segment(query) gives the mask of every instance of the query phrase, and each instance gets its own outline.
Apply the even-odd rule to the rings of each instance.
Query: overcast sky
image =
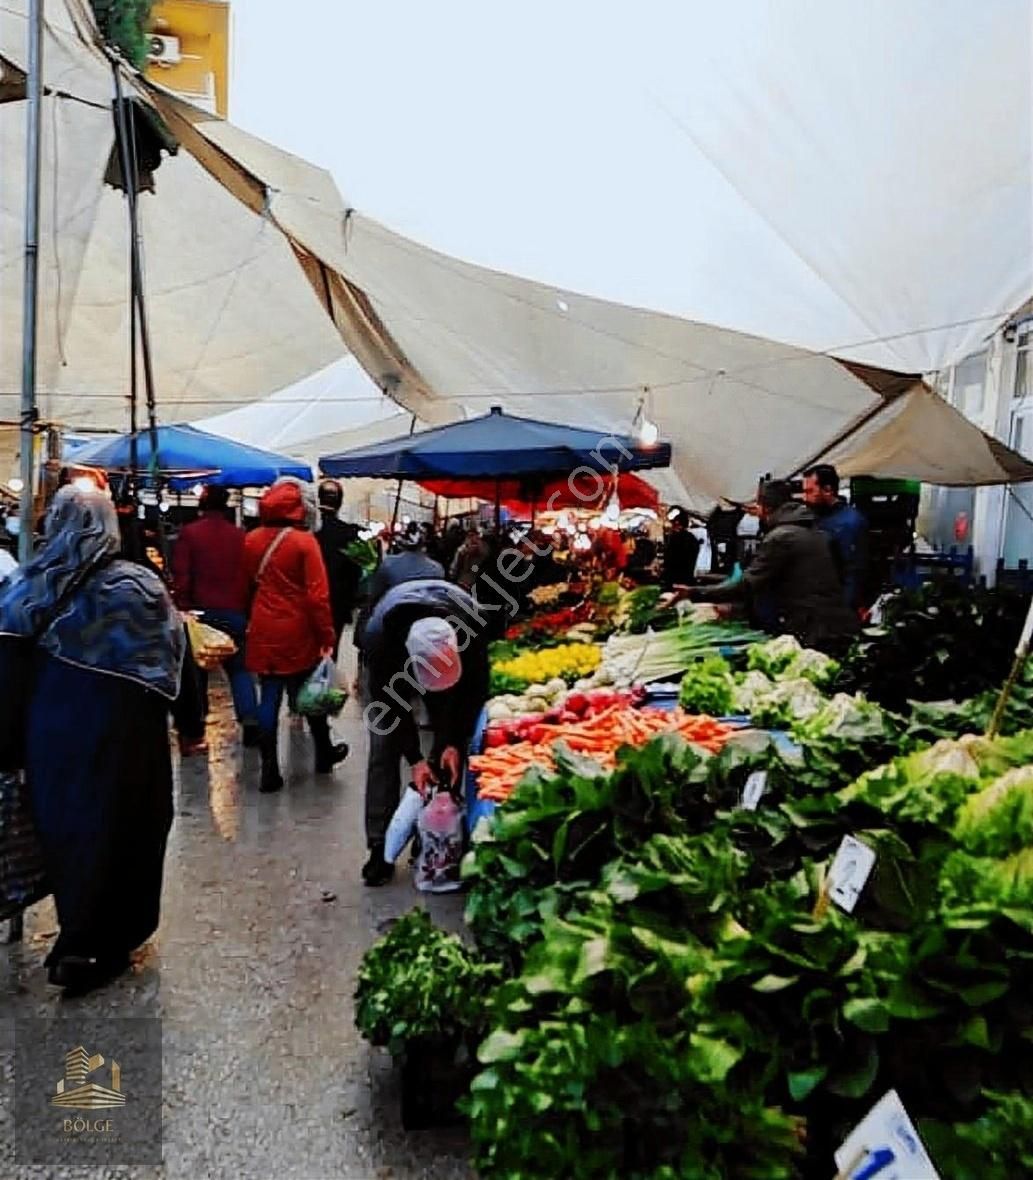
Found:
[[[821,348],[988,312],[1029,282],[1030,0],[636,0],[436,0],[234,0],[230,118],[245,128],[331,170],[346,200],[394,229],[443,251],[573,289]]]

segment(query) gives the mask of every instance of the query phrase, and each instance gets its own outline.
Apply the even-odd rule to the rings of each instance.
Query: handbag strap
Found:
[[[255,579],[256,585],[260,583],[269,562],[276,550],[291,530],[283,527],[267,548],[263,555],[256,572]]]

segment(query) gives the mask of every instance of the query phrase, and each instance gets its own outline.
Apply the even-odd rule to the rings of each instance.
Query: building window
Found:
[[[955,366],[953,385],[953,404],[971,421],[978,421],[984,412],[988,352],[985,350],[964,359]]]
[[[1033,399],[1033,325],[1026,324],[1019,334],[1016,343],[1016,366],[1013,400],[1018,403],[1023,403]]]
[[[1033,390],[1030,383],[1033,376],[1033,332],[1028,328],[1018,338],[1009,441],[1012,448],[1027,458],[1033,459]],[[1015,568],[1021,559],[1033,565],[1033,484],[1010,485],[1007,489],[1002,557],[1007,568]]]

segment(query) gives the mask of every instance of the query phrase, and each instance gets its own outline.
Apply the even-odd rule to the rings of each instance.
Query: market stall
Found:
[[[612,478],[620,473],[669,466],[671,459],[671,444],[659,441],[646,443],[631,437],[514,416],[494,406],[489,414],[447,426],[437,427],[320,459],[321,470],[331,476],[397,479],[400,489],[403,481],[447,481],[453,494],[477,495],[486,489],[496,508],[496,524],[498,528],[503,498],[516,498],[546,507],[545,489],[570,480],[565,494],[577,497],[580,488],[592,503],[613,493]]]
[[[602,1176],[853,1176],[889,1118],[902,1175],[1009,1180],[1028,1166],[1028,996],[1033,974],[1033,675],[1021,670],[994,737],[985,734],[1026,619],[1028,601],[1008,591],[970,590],[947,581],[893,596],[880,626],[867,629],[841,661],[806,649],[790,636],[761,637],[721,620],[671,617],[638,591],[593,606],[579,623],[550,617],[570,608],[560,596],[541,595],[539,622],[493,653],[493,698],[479,728],[468,788],[477,824],[464,868],[471,948],[413,914],[367,954],[360,974],[356,1022],[370,1040],[449,1070],[472,1133],[478,1174]]]

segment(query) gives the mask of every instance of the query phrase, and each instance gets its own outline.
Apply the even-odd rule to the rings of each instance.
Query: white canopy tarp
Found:
[[[674,444],[675,470],[690,504],[704,508],[720,496],[746,497],[764,472],[787,472],[881,407],[886,374],[863,375],[829,357],[755,336],[594,298],[465,263],[397,235],[347,206],[329,174],[137,79],[131,82],[154,104],[182,146],[155,174],[157,193],[141,196],[149,308],[162,419],[202,418],[264,395],[341,357],[343,342],[378,388],[426,424],[502,406],[515,412],[627,432],[641,412]],[[100,184],[112,139],[110,110],[98,97],[110,83],[110,69],[79,23],[79,39],[58,26],[49,30],[44,221],[41,380],[43,415],[81,426],[124,426],[128,336],[127,246],[123,198]],[[22,102],[0,103],[5,165],[0,183],[3,342],[0,354],[0,419],[15,416],[20,314],[21,171],[6,163],[21,156]],[[24,0],[13,0],[0,27],[0,56],[19,64],[24,54]],[[1033,475],[1016,456],[1009,470],[988,465],[982,440],[979,455],[964,462],[987,479]],[[917,479],[944,472],[930,440],[912,439]],[[964,421],[946,406],[944,421]]]
[[[240,58],[234,77],[233,114],[240,126],[329,167],[354,205],[401,233],[451,255],[552,285],[910,373],[934,371],[969,354],[1033,291],[1033,4],[1028,0],[741,0],[725,4],[668,0],[524,0],[517,6],[459,0],[425,6],[394,0],[359,6],[295,0],[288,30],[276,4],[238,4],[235,18]],[[356,116],[328,123],[315,113],[327,102],[327,78],[355,105]],[[307,68],[291,78],[290,94],[269,85],[270,68],[303,53]]]
[[[395,399],[423,419],[426,405],[480,414],[496,403],[516,413],[597,426],[602,432],[630,430],[640,409],[674,444],[673,466],[690,506],[706,508],[721,497],[746,498],[762,474],[788,472],[883,405],[883,388],[906,389],[913,381],[853,367],[829,357],[720,328],[603,301],[471,265],[406,240],[355,211],[337,206],[318,169],[304,174],[295,167],[290,190],[278,182],[270,210],[313,272],[323,279],[329,307],[349,345],[377,383],[390,386]],[[276,166],[267,147],[228,123],[190,114],[179,101],[156,94],[155,100],[178,132],[189,113],[190,131],[219,149],[219,160],[234,159],[248,176]],[[967,482],[977,470],[979,483],[1033,477],[1033,468],[1017,458],[1009,471],[991,458],[981,435],[977,446],[963,417],[943,402],[944,413],[976,451],[949,482]],[[932,439],[912,438],[913,478],[930,479],[943,475],[944,465]]]
[[[343,348],[281,232],[266,218],[248,208],[220,185],[184,150],[156,171],[156,193],[142,193],[139,203],[156,385],[165,421],[180,421],[210,413],[221,405],[244,405],[341,357]],[[114,140],[112,67],[86,38],[91,27],[80,14],[77,27],[64,0],[49,0],[44,41],[44,75],[48,92],[43,103],[38,400],[44,419],[94,428],[126,428],[129,380],[129,240],[124,196],[102,183]],[[7,97],[0,109],[0,420],[17,420],[21,362],[21,320],[25,182],[25,103]],[[13,0],[0,9],[0,58],[23,71],[26,46],[25,0]],[[7,66],[4,78],[19,77]]]

